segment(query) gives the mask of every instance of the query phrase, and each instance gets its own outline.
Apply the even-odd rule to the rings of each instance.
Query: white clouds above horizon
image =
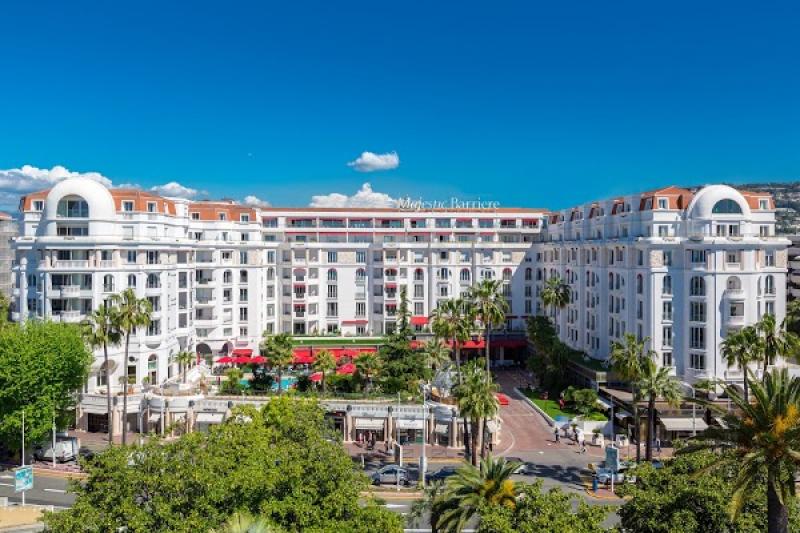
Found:
[[[242,204],[253,207],[269,207],[271,206],[270,202],[261,199],[254,195],[248,195],[243,199]]]
[[[382,170],[391,170],[396,168],[400,165],[399,155],[394,151],[382,154],[378,154],[368,151],[364,151],[357,159],[350,161],[347,165],[360,172],[370,172]]]
[[[200,196],[205,196],[209,194],[205,191],[184,186],[174,180],[165,184],[151,187],[150,191],[162,196],[189,199],[194,199]]]
[[[350,196],[340,193],[331,193],[324,195],[313,195],[309,207],[395,207],[397,201],[387,194],[373,191],[372,187],[370,183],[364,183],[356,193]]]

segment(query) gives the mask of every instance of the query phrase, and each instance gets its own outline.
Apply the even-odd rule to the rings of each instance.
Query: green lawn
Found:
[[[296,337],[292,339],[295,346],[337,346],[360,345],[378,345],[382,343],[383,339],[380,337],[342,337],[320,338],[312,338],[314,339],[300,337]]]
[[[568,408],[561,410],[556,400],[547,400],[541,399],[539,391],[532,391],[528,389],[523,389],[522,392],[535,404],[549,416],[554,419],[560,416],[562,416],[572,419],[580,414]],[[595,411],[585,418],[587,421],[607,421],[607,417],[603,413]]]

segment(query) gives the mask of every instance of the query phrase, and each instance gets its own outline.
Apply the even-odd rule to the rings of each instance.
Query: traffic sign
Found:
[[[32,466],[28,465],[29,466],[23,466],[15,469],[15,492],[21,492],[29,490],[33,488],[33,475]]]
[[[607,446],[605,449],[605,467],[611,470],[612,473],[616,474],[619,470],[620,465],[619,460],[619,449],[613,446]]]

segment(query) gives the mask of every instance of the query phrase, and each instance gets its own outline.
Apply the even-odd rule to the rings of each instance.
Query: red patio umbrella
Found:
[[[352,363],[347,363],[336,369],[336,374],[341,375],[345,375],[354,374],[356,371],[356,366]]]
[[[229,356],[223,356],[217,360],[217,363],[223,364],[227,364],[232,363],[234,358],[233,358]]]
[[[315,372],[309,376],[310,381],[315,382],[319,382],[321,381],[323,376],[322,372]]]

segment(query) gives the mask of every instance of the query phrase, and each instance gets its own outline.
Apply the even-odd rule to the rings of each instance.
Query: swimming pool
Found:
[[[282,390],[287,390],[293,387],[297,380],[296,376],[283,376],[281,379]],[[278,386],[277,382],[272,384],[272,390],[278,391]]]

